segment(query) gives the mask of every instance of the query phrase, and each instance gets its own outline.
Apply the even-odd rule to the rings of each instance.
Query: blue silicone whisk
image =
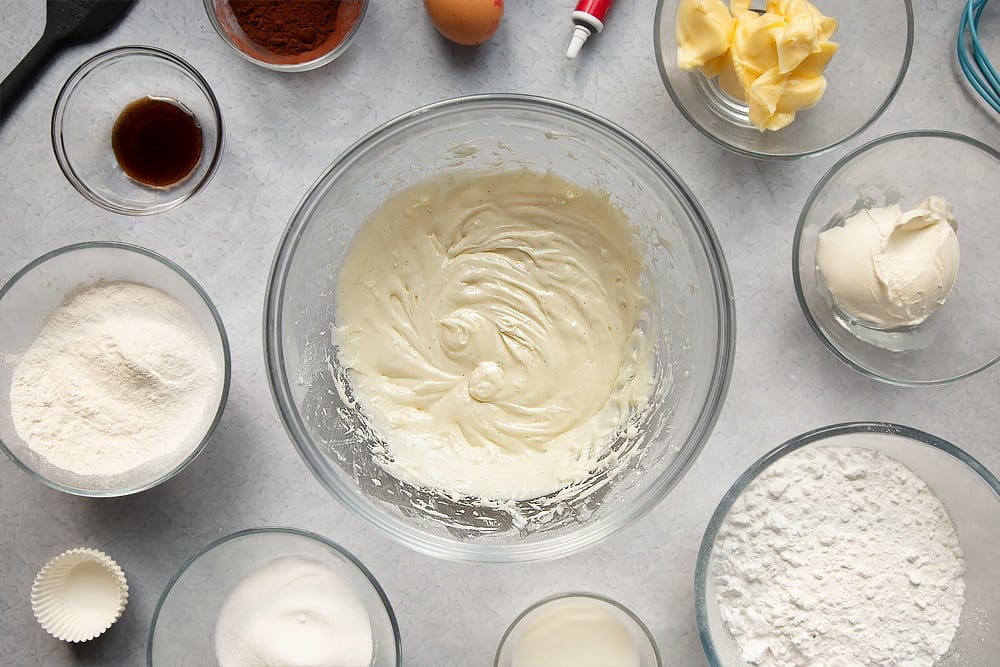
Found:
[[[958,61],[963,72],[976,92],[996,111],[1000,114],[1000,77],[983,48],[979,36],[979,21],[988,0],[968,0],[964,7],[960,23],[957,44]]]

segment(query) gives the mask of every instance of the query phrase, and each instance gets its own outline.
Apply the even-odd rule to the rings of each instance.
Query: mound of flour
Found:
[[[166,293],[145,285],[122,282],[101,282],[79,292],[51,314],[39,335],[17,362],[12,379],[10,398],[13,424],[26,445],[53,466],[109,487],[149,481],[148,477],[174,467],[197,446],[214,413],[221,374],[204,331],[185,306]]]
[[[797,450],[763,472],[736,501],[718,535],[712,567],[717,599],[723,620],[748,664],[770,667],[817,666],[839,667],[884,666],[930,667],[947,651],[958,626],[964,600],[964,562],[955,528],[945,508],[926,483],[900,463],[872,450],[843,447],[816,447]]]

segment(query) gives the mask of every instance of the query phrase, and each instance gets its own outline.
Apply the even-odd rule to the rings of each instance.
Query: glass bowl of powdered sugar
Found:
[[[252,665],[315,665],[345,667],[396,667],[402,664],[399,628],[389,600],[372,573],[350,553],[325,537],[296,528],[257,528],[237,532],[210,544],[186,562],[166,587],[155,610],[147,644],[148,666],[215,665],[222,667],[248,667]]]
[[[220,316],[204,290],[183,269],[156,253],[128,244],[95,242],[67,246],[42,255],[14,275],[0,291],[0,433],[0,446],[22,469],[53,488],[81,496],[119,496],[146,490],[177,474],[204,449],[223,412],[229,387],[230,359],[227,338]]]
[[[726,493],[711,519],[698,556],[695,583],[696,617],[701,640],[709,665],[729,667],[744,665],[915,665],[941,667],[994,664],[1000,648],[1000,636],[994,627],[1000,618],[1000,590],[996,585],[997,526],[1000,522],[1000,482],[978,462],[954,445],[912,428],[886,423],[849,423],[820,428],[782,444],[751,466]]]

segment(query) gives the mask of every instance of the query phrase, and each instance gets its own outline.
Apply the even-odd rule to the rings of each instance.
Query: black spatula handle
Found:
[[[11,114],[19,101],[59,50],[67,45],[81,43],[95,39],[114,27],[128,12],[136,0],[49,0],[46,4],[46,21],[42,36],[39,41],[12,72],[0,84],[0,127]]]
[[[21,61],[0,84],[0,126],[11,115],[14,109],[23,96],[59,50],[62,40],[56,35],[45,32],[36,44]]]

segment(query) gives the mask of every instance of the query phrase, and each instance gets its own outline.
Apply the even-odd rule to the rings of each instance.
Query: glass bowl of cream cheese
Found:
[[[211,543],[188,560],[166,586],[155,609],[147,643],[146,663],[149,667],[190,664],[226,667],[253,667],[269,665],[326,665],[342,667],[397,667],[402,664],[399,627],[391,604],[374,575],[353,555],[333,541],[309,531],[287,527],[263,527],[239,531]]]
[[[696,128],[718,144],[738,154],[763,159],[793,159],[822,153],[856,136],[876,120],[895,97],[908,67],[913,45],[913,12],[910,0],[896,0],[862,5],[848,0],[658,0],[654,24],[654,53],[665,88],[679,111]]]
[[[917,131],[893,134],[863,145],[836,163],[812,190],[798,221],[793,244],[793,277],[799,302],[809,324],[834,355],[868,377],[900,385],[937,385],[964,378],[990,367],[1000,359],[1000,342],[995,333],[1000,311],[996,295],[996,256],[1000,249],[1000,237],[993,224],[994,194],[982,185],[1000,177],[1000,152],[976,140],[950,132]]]
[[[519,95],[479,95],[434,103],[385,124],[344,152],[310,189],[292,218],[276,254],[266,298],[265,352],[272,392],[293,443],[322,486],[368,523],[407,546],[433,556],[472,561],[525,561],[563,556],[592,544],[638,519],[662,499],[686,472],[706,440],[721,408],[733,364],[734,315],[728,271],[710,224],[684,184],[654,152],[610,122],[562,102]]]
[[[935,436],[901,425],[877,422],[854,422],[823,427],[793,438],[762,457],[737,479],[716,508],[701,543],[695,573],[695,612],[701,643],[710,667],[781,664],[926,665],[941,667],[991,664],[1000,646],[995,624],[1000,615],[1000,595],[995,585],[996,533],[993,528],[1000,519],[1000,481],[965,451]]]

